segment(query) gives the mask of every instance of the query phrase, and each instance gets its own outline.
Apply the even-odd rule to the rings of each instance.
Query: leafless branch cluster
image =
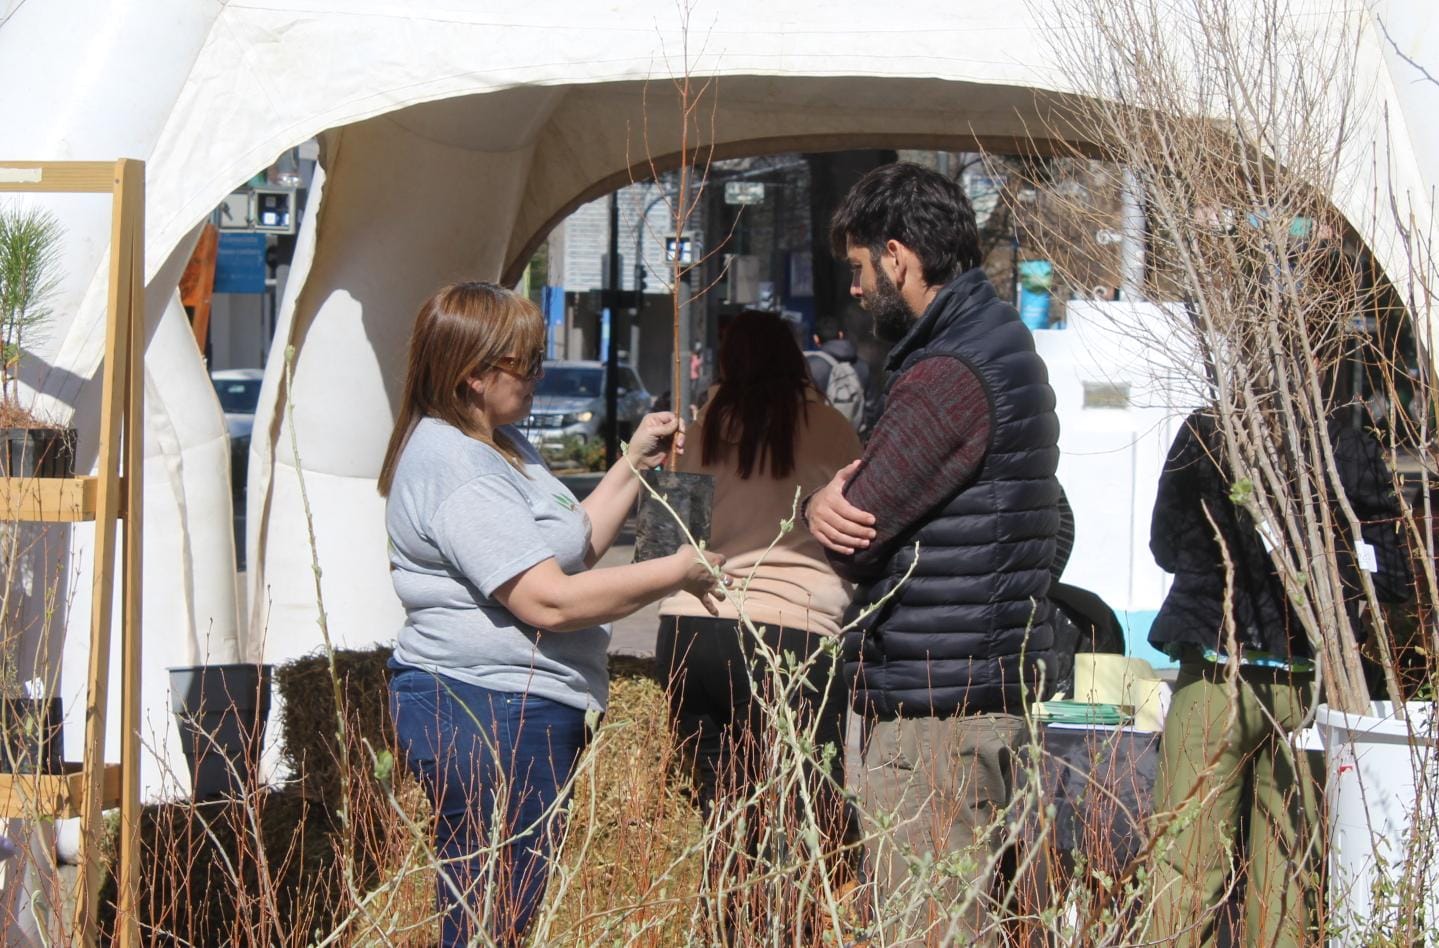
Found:
[[[1356,356],[1373,364],[1369,329],[1396,317],[1370,258],[1330,199],[1346,180],[1342,159],[1355,134],[1351,113],[1363,103],[1366,90],[1356,87],[1358,24],[1337,10],[1323,18],[1291,0],[1127,0],[1118,4],[1080,1],[1077,25],[1058,54],[1079,95],[1056,107],[1055,122],[1066,138],[1091,143],[1138,183],[1145,202],[1150,260],[1149,296],[1183,303],[1150,327],[1156,345],[1195,352],[1193,387],[1218,415],[1224,468],[1233,474],[1233,498],[1260,526],[1295,613],[1319,656],[1331,703],[1358,712],[1370,705],[1352,600],[1362,597],[1364,620],[1380,627],[1373,640],[1383,646],[1384,612],[1366,572],[1359,571],[1362,593],[1346,593],[1341,564],[1351,557],[1360,526],[1339,482],[1331,434],[1343,408],[1351,424],[1375,425],[1368,406],[1340,400]]]

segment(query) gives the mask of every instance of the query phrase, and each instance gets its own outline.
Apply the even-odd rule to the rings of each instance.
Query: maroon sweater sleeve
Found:
[[[852,581],[863,581],[881,574],[898,541],[931,512],[965,486],[977,472],[989,447],[992,408],[981,380],[964,361],[952,356],[931,356],[907,370],[890,389],[883,413],[865,450],[861,467],[846,485],[845,496],[854,505],[874,515],[877,535],[868,548],[846,555],[826,551],[838,574]]]

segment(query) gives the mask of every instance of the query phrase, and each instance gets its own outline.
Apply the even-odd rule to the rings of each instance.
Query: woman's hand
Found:
[[[709,567],[717,569],[723,566],[725,559],[724,555],[704,550],[699,556],[690,546],[684,546],[670,557],[681,574],[681,590],[695,595],[712,615],[718,615],[717,601],[723,597],[720,586],[729,587],[733,581],[726,573],[717,578]]]
[[[646,415],[639,424],[628,444],[626,456],[632,465],[642,471],[652,469],[665,461],[672,442],[676,444],[678,451],[682,454],[684,441],[683,427],[678,417],[673,412],[657,412]]]

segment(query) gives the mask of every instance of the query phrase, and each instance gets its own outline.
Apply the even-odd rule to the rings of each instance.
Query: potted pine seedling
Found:
[[[69,477],[74,471],[75,430],[40,419],[21,401],[19,371],[25,351],[43,339],[54,315],[48,303],[57,286],[61,229],[57,220],[45,210],[11,206],[0,208],[0,371],[0,477]]]

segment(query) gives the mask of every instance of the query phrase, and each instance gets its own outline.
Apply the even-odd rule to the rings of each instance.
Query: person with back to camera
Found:
[[[1236,866],[1245,873],[1243,945],[1294,946],[1318,943],[1323,866],[1318,840],[1323,769],[1296,737],[1309,720],[1319,684],[1313,649],[1268,550],[1284,537],[1281,528],[1263,527],[1232,498],[1233,466],[1226,458],[1217,405],[1194,411],[1179,428],[1160,475],[1152,517],[1150,547],[1157,564],[1175,577],[1148,634],[1150,644],[1178,661],[1179,668],[1161,742],[1153,810],[1169,834],[1157,849],[1152,873],[1149,939],[1184,946],[1224,944],[1222,911]],[[1362,642],[1367,628],[1358,570],[1368,571],[1379,603],[1397,603],[1409,598],[1411,576],[1392,476],[1373,434],[1344,422],[1341,415],[1331,419],[1328,430],[1339,485],[1360,524],[1361,536],[1352,537],[1332,495],[1339,572],[1353,629]]]
[[[864,431],[866,426],[870,376],[869,365],[860,357],[854,342],[847,338],[839,320],[833,317],[824,317],[816,321],[812,339],[817,348],[804,354],[816,388],[825,395],[831,406],[840,411],[857,431]]]
[[[850,811],[841,798],[848,691],[832,657],[821,646],[837,633],[851,592],[830,567],[819,544],[802,529],[778,538],[781,522],[792,517],[798,487],[801,496],[822,486],[860,450],[859,438],[843,414],[828,406],[811,382],[805,360],[790,327],[776,313],[748,309],[734,318],[719,350],[719,380],[690,435],[690,447],[678,469],[715,477],[710,548],[723,556],[736,585],[731,591],[771,649],[814,661],[806,675],[809,686],[792,695],[802,727],[812,727],[817,756],[827,744],[834,747],[827,774],[810,774],[829,853],[836,853],[850,834]],[[662,600],[656,662],[665,680],[674,728],[695,771],[700,801],[705,810],[745,795],[752,784],[763,780],[771,729],[753,695],[768,686],[769,669],[755,658],[756,646],[731,602],[719,602],[716,617],[689,591]],[[832,861],[836,871],[846,865],[844,857]]]
[[[587,717],[603,711],[607,696],[607,623],[681,589],[712,608],[715,589],[712,570],[724,557],[687,550],[641,564],[592,569],[614,540],[637,497],[639,483],[627,463],[616,464],[582,503],[548,471],[536,450],[511,426],[528,416],[543,363],[545,325],[532,302],[493,283],[471,282],[442,287],[421,306],[413,330],[400,408],[378,482],[386,507],[392,581],[407,615],[394,649],[390,698],[400,749],[434,804],[443,946],[459,946],[485,936],[501,945],[518,945],[543,897],[552,853],[563,835],[564,792],[588,737]],[[628,447],[627,459],[642,471],[660,464],[681,428],[672,412],[643,418]]]

